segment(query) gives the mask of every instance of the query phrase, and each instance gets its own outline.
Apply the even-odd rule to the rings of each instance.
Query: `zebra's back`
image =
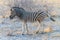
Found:
[[[42,21],[47,15],[46,13],[42,12],[38,13],[37,11],[37,13],[31,12],[24,12],[22,18],[22,20],[29,21],[27,22],[32,22],[40,20]]]

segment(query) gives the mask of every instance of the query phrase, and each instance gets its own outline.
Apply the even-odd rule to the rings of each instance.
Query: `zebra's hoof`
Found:
[[[35,33],[38,34],[40,32],[38,31]]]

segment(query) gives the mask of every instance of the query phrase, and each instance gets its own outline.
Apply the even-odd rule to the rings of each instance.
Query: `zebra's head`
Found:
[[[22,8],[16,7],[12,7],[10,11],[11,11],[11,15],[9,16],[11,20],[12,19],[16,16],[21,17],[23,13],[24,9]]]
[[[16,13],[14,9],[12,7],[11,9],[10,12],[11,10],[11,15],[9,16],[11,20],[12,19],[16,16]]]

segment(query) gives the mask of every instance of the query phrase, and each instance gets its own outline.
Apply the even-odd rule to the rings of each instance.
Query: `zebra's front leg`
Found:
[[[28,34],[28,29],[27,22],[24,22],[22,26],[22,35],[27,34]]]
[[[28,27],[26,22],[25,25],[25,31],[26,29],[25,33],[28,34],[29,34],[29,32]]]

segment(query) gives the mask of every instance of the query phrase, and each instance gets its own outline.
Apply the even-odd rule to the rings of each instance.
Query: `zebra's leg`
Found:
[[[42,23],[37,24],[39,25],[36,31],[36,35],[38,33],[43,33],[44,28]]]
[[[22,34],[28,34],[28,29],[27,22],[24,22],[23,25],[22,30]]]
[[[27,23],[25,23],[25,27],[26,33],[27,35],[29,33]]]
[[[44,34],[44,25],[42,21],[40,24],[41,25],[41,29],[40,33],[43,34]]]
[[[25,30],[25,25],[23,21],[22,28],[22,34],[24,34]]]
[[[37,29],[36,30],[36,34],[40,32],[41,30],[40,31],[41,27],[40,23],[39,22]]]

